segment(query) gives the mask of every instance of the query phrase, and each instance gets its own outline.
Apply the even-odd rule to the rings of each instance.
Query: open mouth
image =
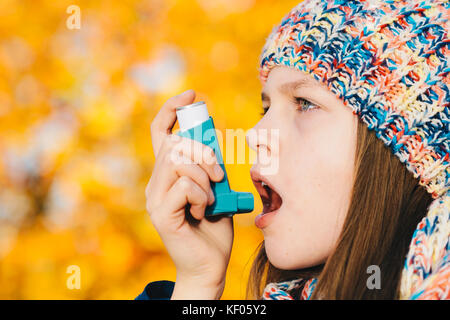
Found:
[[[263,215],[277,210],[281,207],[282,203],[282,199],[278,192],[277,192],[273,186],[266,178],[255,172],[251,172],[251,176],[254,184],[257,190],[260,195],[263,205]]]

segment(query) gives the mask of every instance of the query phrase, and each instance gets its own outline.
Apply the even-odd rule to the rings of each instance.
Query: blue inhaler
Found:
[[[222,156],[218,142],[212,117],[209,116],[206,105],[203,101],[176,108],[177,119],[179,123],[180,129],[177,135],[195,140],[204,144],[212,148],[218,161],[224,173],[223,179],[219,182],[210,181],[211,187],[216,201],[205,209],[205,215],[210,216],[223,215],[232,216],[237,213],[246,213],[254,211],[254,198],[252,193],[246,192],[236,192],[230,189],[229,183]]]

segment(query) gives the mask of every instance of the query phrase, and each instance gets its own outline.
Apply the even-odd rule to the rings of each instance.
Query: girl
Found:
[[[295,7],[273,31],[263,49],[260,66],[264,115],[255,126],[256,138],[247,137],[248,144],[259,155],[250,174],[264,204],[264,211],[256,217],[255,224],[263,231],[264,239],[252,268],[248,288],[248,298],[282,299],[450,299],[450,230],[449,87],[450,79],[448,62],[450,41],[448,35],[450,6],[448,1],[341,1],[307,0]],[[138,298],[219,299],[223,291],[233,238],[233,219],[226,217],[212,220],[204,217],[204,208],[215,201],[209,181],[221,181],[223,173],[210,149],[200,144],[201,158],[195,158],[189,147],[193,142],[184,138],[175,144],[171,131],[176,120],[175,107],[193,103],[196,94],[190,90],[168,100],[152,123],[151,132],[156,158],[154,170],[146,191],[148,212],[177,268],[177,282],[156,282],[149,284]],[[263,152],[279,160],[279,169],[273,174],[264,174],[258,159]],[[182,153],[184,162],[174,164],[172,152]],[[274,140],[262,135],[277,129],[280,137]],[[190,204],[190,214],[185,215],[186,204]]]

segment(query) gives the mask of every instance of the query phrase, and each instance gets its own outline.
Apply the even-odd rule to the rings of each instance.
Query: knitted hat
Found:
[[[306,0],[294,8],[271,33],[263,49],[260,65],[260,80],[264,84],[272,68],[278,66],[289,66],[309,74],[325,85],[344,102],[393,152],[434,199],[413,235],[402,273],[400,295],[401,299],[450,299],[450,187],[449,130],[450,124],[449,99],[450,69],[449,60],[450,48],[449,29],[450,1],[434,1],[402,0],[379,1]],[[300,284],[301,280],[291,282],[273,283],[266,287],[263,298],[270,299],[291,298],[287,292]],[[310,279],[301,295],[308,300],[315,285],[315,279]]]

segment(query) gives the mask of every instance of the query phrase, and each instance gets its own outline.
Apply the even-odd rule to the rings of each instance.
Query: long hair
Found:
[[[317,278],[317,284],[310,299],[395,299],[399,297],[399,287],[402,269],[413,233],[433,199],[424,187],[420,186],[417,180],[383,142],[358,118],[357,141],[355,160],[355,175],[349,208],[339,237],[332,253],[324,264],[305,269],[287,271],[276,268],[268,261],[263,241],[257,249],[257,253],[251,268],[247,290],[247,299],[260,299],[264,288],[269,283],[299,279]],[[367,280],[372,275],[368,271],[368,267],[374,265],[380,267],[381,289],[368,289]]]

